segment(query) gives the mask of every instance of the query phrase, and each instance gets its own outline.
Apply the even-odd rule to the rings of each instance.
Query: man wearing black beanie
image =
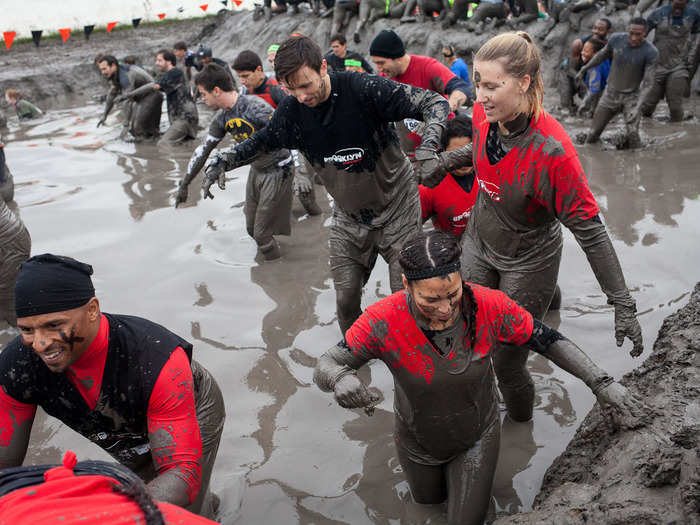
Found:
[[[43,254],[31,258],[22,264],[15,286],[15,310],[21,334],[0,353],[0,463],[0,469],[21,465],[25,456],[37,405],[106,451],[118,461],[133,470],[143,478],[152,497],[207,515],[213,515],[208,486],[225,418],[223,399],[218,386],[208,371],[192,359],[192,345],[161,326],[142,318],[102,313],[91,278],[92,267],[69,257]]]

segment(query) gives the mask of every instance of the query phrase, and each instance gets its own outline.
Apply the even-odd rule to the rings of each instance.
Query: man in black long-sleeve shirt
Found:
[[[276,76],[293,96],[283,100],[267,125],[247,140],[216,156],[207,167],[203,188],[205,197],[213,197],[209,190],[215,182],[224,190],[225,172],[250,162],[260,153],[274,151],[280,148],[297,149],[311,163],[334,200],[335,206],[330,235],[330,265],[335,287],[339,323],[343,333],[360,314],[361,292],[380,253],[389,265],[391,288],[396,291],[402,288],[398,254],[404,238],[419,229],[421,220],[418,188],[413,178],[411,164],[401,150],[393,122],[407,118],[422,120],[426,125],[421,148],[429,157],[437,150],[449,109],[447,101],[437,93],[397,83],[373,75],[346,72],[329,74],[319,46],[307,37],[294,37],[281,44],[275,59]]]

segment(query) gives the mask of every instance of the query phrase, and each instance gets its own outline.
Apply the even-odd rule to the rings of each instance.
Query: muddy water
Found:
[[[211,487],[222,496],[223,523],[444,523],[442,508],[412,505],[392,444],[392,380],[383,366],[373,366],[363,376],[384,393],[384,400],[373,417],[340,408],[310,383],[315,358],[339,339],[326,247],[329,204],[323,193],[323,216],[306,218],[296,202],[293,236],[281,239],[283,260],[267,264],[256,258],[256,245],[246,234],[242,212],[246,169],[232,171],[226,192],[175,211],[170,197],[195,145],[164,149],[152,144],[125,144],[116,139],[120,129],[112,117],[107,128],[94,129],[100,107],[90,104],[51,112],[42,121],[20,125],[12,119],[5,152],[17,183],[16,198],[33,239],[33,253],[52,252],[71,255],[94,265],[96,289],[104,311],[140,315],[161,323],[195,343],[195,357],[214,373],[225,395],[228,415]],[[645,126],[658,145],[636,152],[601,151],[599,146],[580,147],[581,158],[639,307],[646,345],[651,346],[663,318],[678,307],[698,277],[700,202],[700,147],[696,141],[697,121],[674,125],[646,121]],[[546,468],[563,449],[594,400],[586,387],[537,356],[530,359],[538,393],[533,424],[505,424],[494,494],[498,511],[510,512],[530,508]],[[613,343],[612,314],[579,247],[567,231],[560,277],[564,303],[560,312],[549,316],[547,321],[574,340],[618,378],[637,363]],[[105,454],[54,420],[42,415],[37,418],[27,462],[56,462],[67,447],[76,451],[80,458],[106,458]],[[366,287],[363,304],[368,305],[389,293],[387,267],[381,262]],[[11,338],[9,330],[0,331],[2,345]]]

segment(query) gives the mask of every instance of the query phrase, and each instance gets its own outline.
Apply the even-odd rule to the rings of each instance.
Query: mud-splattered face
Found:
[[[609,29],[608,24],[604,20],[600,19],[595,22],[592,31],[592,35],[597,38],[606,42]]]
[[[468,145],[472,142],[470,137],[451,137],[445,151],[450,151],[458,149]],[[473,170],[473,166],[468,166],[451,170],[450,173],[454,176],[464,176],[468,174]]]
[[[339,58],[345,58],[347,50],[347,43],[343,44],[336,40],[331,43],[331,49],[335,56]]]
[[[628,25],[628,37],[629,43],[631,47],[639,47],[643,42],[646,35],[646,30],[645,26],[641,25],[633,24]]]
[[[384,57],[370,56],[371,60],[376,66],[379,73],[389,78],[395,78],[403,73],[402,69],[402,65],[398,59],[392,59]]]
[[[26,317],[16,319],[20,330],[23,344],[33,349],[51,371],[57,373],[63,372],[79,358],[89,346],[96,335],[100,320],[99,304],[97,298],[92,298],[85,306],[70,310]]]
[[[116,72],[118,68],[117,64],[109,64],[105,61],[101,61],[98,65],[101,73],[105,78],[110,79]]]
[[[421,312],[431,323],[431,329],[434,322],[438,325],[433,329],[441,329],[450,326],[458,316],[462,295],[462,280],[459,272],[455,272],[443,277],[436,277],[409,282],[405,281],[405,285],[416,305]]]
[[[290,94],[296,97],[299,102],[310,107],[315,107],[327,100],[330,94],[330,80],[327,74],[327,66],[324,59],[320,71],[316,71],[310,67],[305,65],[300,69],[286,78],[281,80],[284,86]]]
[[[236,73],[239,78],[241,82],[246,88],[250,93],[255,89],[262,84],[265,75],[264,74],[261,67],[257,67],[255,71],[236,71]]]
[[[525,94],[530,84],[530,77],[527,75],[521,78],[515,77],[507,73],[499,60],[491,61],[474,61],[474,83],[477,94],[476,102],[482,104],[488,122],[492,123],[497,122],[505,123],[511,121],[521,113],[527,110],[527,103]]]

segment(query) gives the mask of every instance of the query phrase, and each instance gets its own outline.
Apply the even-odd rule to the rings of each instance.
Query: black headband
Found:
[[[93,272],[92,267],[69,257],[43,254],[31,258],[22,264],[15,285],[15,311],[18,318],[69,310],[85,305],[95,294],[94,288],[90,276]]]
[[[407,280],[411,281],[427,279],[435,277],[440,277],[445,276],[460,270],[461,266],[459,259],[456,261],[438,266],[428,268],[413,270],[404,270],[404,274]]]

